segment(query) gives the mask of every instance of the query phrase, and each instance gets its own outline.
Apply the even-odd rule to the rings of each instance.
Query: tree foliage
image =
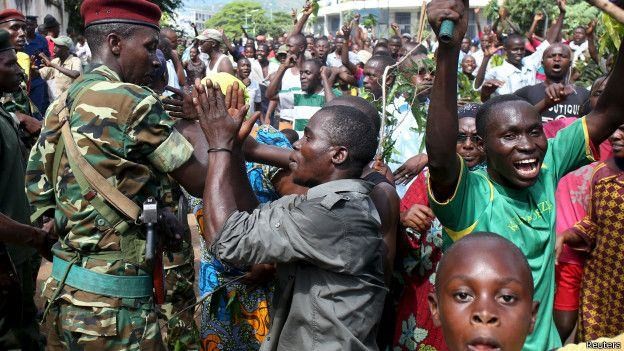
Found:
[[[227,4],[211,18],[206,23],[206,28],[222,28],[229,37],[239,37],[243,34],[240,27],[246,25],[246,30],[249,35],[269,34],[274,37],[278,36],[292,29],[292,21],[290,15],[284,12],[273,12],[271,20],[271,14],[264,9],[261,4],[255,1],[243,0],[237,0]]]
[[[68,32],[83,32],[83,21],[80,15],[80,7],[83,1],[84,0],[64,0],[65,8],[69,15],[68,22]],[[158,5],[164,13],[173,13],[179,8],[183,5],[183,0],[152,0],[152,2]]]
[[[539,11],[548,15],[549,21],[549,25],[556,19],[559,13],[556,1],[550,0],[507,0],[504,5],[509,11],[511,20],[518,25],[523,30],[528,31],[532,23],[534,14]],[[571,33],[573,29],[580,25],[586,26],[593,19],[597,19],[600,11],[583,0],[567,0],[567,9],[563,31],[567,34]],[[499,5],[496,0],[491,0],[483,11],[486,18],[493,22],[498,16]],[[542,35],[546,21],[542,21],[537,27],[536,34]]]

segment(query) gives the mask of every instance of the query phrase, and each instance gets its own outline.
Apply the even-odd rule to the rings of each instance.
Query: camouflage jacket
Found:
[[[144,237],[139,226],[131,224],[131,230],[120,236],[93,207],[82,197],[80,188],[74,177],[65,153],[61,157],[58,174],[52,174],[55,150],[56,145],[61,135],[61,126],[57,116],[50,113],[57,103],[68,103],[72,107],[69,121],[73,137],[86,160],[125,195],[140,205],[149,195],[159,199],[168,173],[185,163],[191,156],[193,149],[190,143],[173,128],[174,121],[166,114],[159,99],[152,91],[136,85],[121,82],[117,74],[103,65],[95,67],[71,85],[67,102],[56,100],[46,114],[40,137],[31,152],[26,174],[26,190],[35,218],[54,209],[55,228],[60,238],[60,249],[55,254],[68,261],[79,251],[83,258],[77,264],[100,273],[116,275],[138,275],[149,271],[144,265]],[[81,306],[116,307],[120,305],[121,300],[89,293],[65,286],[61,298]],[[123,252],[123,259],[98,259],[96,255],[102,252]],[[51,277],[46,283],[43,294],[50,299],[57,284]]]

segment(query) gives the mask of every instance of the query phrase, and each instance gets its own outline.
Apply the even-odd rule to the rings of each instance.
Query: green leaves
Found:
[[[599,40],[599,51],[601,56],[604,57],[609,54],[617,54],[617,52],[621,43],[621,38],[624,34],[624,25],[620,23],[604,12],[602,15],[602,22],[604,27],[605,33]]]
[[[292,26],[290,15],[284,12],[273,12],[272,16],[265,10],[259,2],[246,0],[239,0],[228,3],[210,19],[206,23],[206,28],[223,28],[228,37],[233,38],[242,36],[241,25],[246,27],[247,33],[251,36],[262,34],[269,34],[274,37],[289,31]]]

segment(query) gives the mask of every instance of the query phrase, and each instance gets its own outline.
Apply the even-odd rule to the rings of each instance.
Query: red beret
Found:
[[[84,24],[85,28],[91,25],[110,23],[125,23],[149,26],[154,28],[159,29],[159,22],[162,14],[160,8],[155,4],[146,0],[86,0],[81,4],[80,13],[84,20]]]
[[[3,23],[16,20],[19,21],[24,21],[25,23],[26,19],[25,16],[19,11],[15,9],[6,9],[2,11],[0,11],[0,23]]]

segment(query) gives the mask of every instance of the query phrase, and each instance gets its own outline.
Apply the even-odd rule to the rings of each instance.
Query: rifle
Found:
[[[153,267],[152,276],[153,274],[154,297],[155,303],[160,305],[165,303],[165,297],[166,293],[165,288],[165,283],[163,261],[162,243],[159,243],[156,233],[156,225],[158,221],[158,207],[156,201],[153,197],[149,197],[143,204],[143,210],[140,218],[146,227],[146,247],[145,258],[147,265]]]

